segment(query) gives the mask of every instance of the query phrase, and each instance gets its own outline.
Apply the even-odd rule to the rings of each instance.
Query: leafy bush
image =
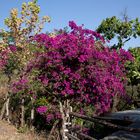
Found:
[[[85,29],[81,26],[77,26],[72,20],[69,24],[71,28],[71,32],[59,34],[54,37],[51,37],[45,34],[40,34],[35,36],[34,39],[39,48],[45,48],[44,52],[36,53],[35,58],[28,64],[24,73],[18,82],[13,83],[13,92],[20,92],[26,96],[30,95],[34,97],[36,103],[38,103],[37,108],[47,108],[46,111],[41,112],[36,110],[45,117],[46,117],[46,121],[50,122],[52,120],[59,119],[61,115],[59,112],[59,102],[63,102],[69,100],[70,104],[78,109],[82,108],[82,105],[89,106],[91,105],[94,106],[94,112],[91,114],[100,114],[109,110],[112,102],[112,99],[116,94],[120,96],[125,94],[124,82],[126,84],[125,64],[127,60],[132,60],[132,57],[130,53],[122,49],[116,50],[110,49],[104,45],[105,41],[99,34],[91,30]],[[37,83],[36,88],[34,87],[34,83]],[[43,97],[43,102],[41,105],[40,103]],[[46,99],[46,103],[44,105],[44,98]],[[35,70],[36,74],[33,74]]]

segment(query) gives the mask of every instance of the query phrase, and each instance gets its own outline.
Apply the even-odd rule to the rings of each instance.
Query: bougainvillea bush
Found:
[[[108,111],[111,106],[112,102],[112,98],[116,95],[121,96],[125,94],[125,90],[124,85],[126,82],[126,72],[124,64],[129,60],[130,61],[132,60],[132,56],[129,52],[122,49],[117,50],[111,49],[105,45],[105,40],[97,33],[93,31],[88,29],[84,29],[83,26],[77,26],[72,20],[69,24],[71,29],[68,33],[64,33],[51,37],[46,34],[39,34],[34,37],[33,41],[35,45],[34,47],[45,48],[45,50],[41,52],[36,53],[34,58],[28,64],[22,75],[19,80],[13,84],[13,90],[14,94],[19,92],[23,94],[32,96],[35,100],[34,104],[38,113],[46,117],[47,123],[54,119],[60,118],[62,116],[59,112],[59,101],[64,102],[62,101],[68,100],[72,106],[79,108],[82,113],[87,111],[82,108],[82,105],[94,107],[94,113],[99,114]]]

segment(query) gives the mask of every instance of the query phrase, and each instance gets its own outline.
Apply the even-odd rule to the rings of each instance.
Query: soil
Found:
[[[46,139],[42,134],[42,136],[32,132],[20,133],[18,131],[14,126],[9,124],[5,121],[0,121],[0,140],[46,140]]]

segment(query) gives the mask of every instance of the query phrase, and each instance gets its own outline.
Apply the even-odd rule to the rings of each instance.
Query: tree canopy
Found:
[[[114,17],[107,18],[101,22],[102,23],[98,26],[97,31],[98,32],[102,34],[105,39],[110,40],[114,39],[115,38],[117,39],[117,43],[112,46],[114,48],[120,48],[124,46],[124,44],[132,38],[134,37],[135,38],[140,36],[140,23],[138,18],[137,18],[133,20],[130,20],[126,21],[128,20],[123,21],[116,17],[117,16],[112,16]]]

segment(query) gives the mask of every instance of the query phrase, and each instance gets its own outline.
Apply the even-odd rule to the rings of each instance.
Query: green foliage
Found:
[[[138,18],[137,18],[134,20],[127,21],[123,21],[119,19],[115,16],[114,16],[110,18],[106,18],[104,21],[103,19],[102,23],[98,26],[97,31],[98,32],[100,33],[106,38],[104,39],[111,40],[115,38],[117,39],[117,43],[113,45],[113,48],[120,48],[128,41],[133,37],[135,38],[139,36],[140,36],[140,23]]]
[[[29,132],[29,129],[27,125],[23,126],[25,127],[21,127],[16,131],[20,133],[25,133]]]
[[[29,121],[29,120],[31,113],[30,114],[36,95],[36,93],[41,93],[42,91],[41,85],[34,77],[39,73],[35,70],[33,70],[31,74],[29,76],[30,80],[26,83],[26,90],[22,91],[17,94],[13,94],[11,90],[12,86],[12,82],[17,80],[18,78],[23,76],[26,68],[25,66],[33,57],[37,52],[39,53],[45,51],[40,47],[34,47],[36,46],[35,42],[32,41],[32,36],[39,33],[43,28],[43,27],[46,22],[50,22],[50,19],[47,15],[42,18],[39,17],[40,8],[37,4],[37,0],[34,0],[34,1],[22,4],[21,11],[19,11],[15,8],[11,10],[9,17],[5,19],[5,24],[8,28],[8,31],[1,30],[0,33],[1,44],[0,47],[0,53],[4,51],[7,55],[6,56],[6,63],[4,63],[4,67],[0,72],[0,82],[1,86],[6,85],[7,89],[6,93],[2,93],[5,94],[10,93],[10,104],[9,102],[10,109],[13,113],[11,122],[20,124],[20,119],[17,119],[21,116],[20,112],[21,100],[23,97],[25,100],[24,104],[25,108],[25,122]],[[18,131],[25,132],[26,128],[22,128]],[[28,84],[30,84],[30,90],[28,90]],[[40,104],[44,104],[44,103],[43,99],[40,103]],[[14,47],[14,50],[11,49],[11,47]],[[0,103],[3,102],[4,101],[0,101]]]
[[[6,64],[4,71],[5,69],[5,73],[9,75],[16,74],[18,73],[19,69],[20,69],[18,63],[19,65],[19,60],[18,62],[17,57],[11,54],[11,56],[9,57],[7,65]]]
[[[140,98],[140,47],[136,47],[138,48],[130,48],[129,50],[133,56],[134,58],[133,62],[128,62],[126,66],[128,72],[127,73],[128,81],[128,85],[126,87],[126,92],[129,98],[128,101],[125,99],[124,99],[120,102],[119,106],[123,106],[119,108],[121,108],[126,110],[127,109],[133,109],[138,107],[139,106],[135,101],[135,100],[139,100]]]
[[[43,98],[38,98],[40,99],[36,100],[36,104],[35,102],[36,106],[41,106],[49,104],[48,103],[46,99],[46,97],[41,97]]]
[[[39,1],[37,0],[33,0],[34,3],[37,3]]]
[[[134,58],[134,61],[129,63],[127,66],[128,72],[128,76],[129,80],[132,85],[138,85],[136,84],[140,83],[140,47],[136,47],[138,48],[130,48],[129,50],[132,54]]]

